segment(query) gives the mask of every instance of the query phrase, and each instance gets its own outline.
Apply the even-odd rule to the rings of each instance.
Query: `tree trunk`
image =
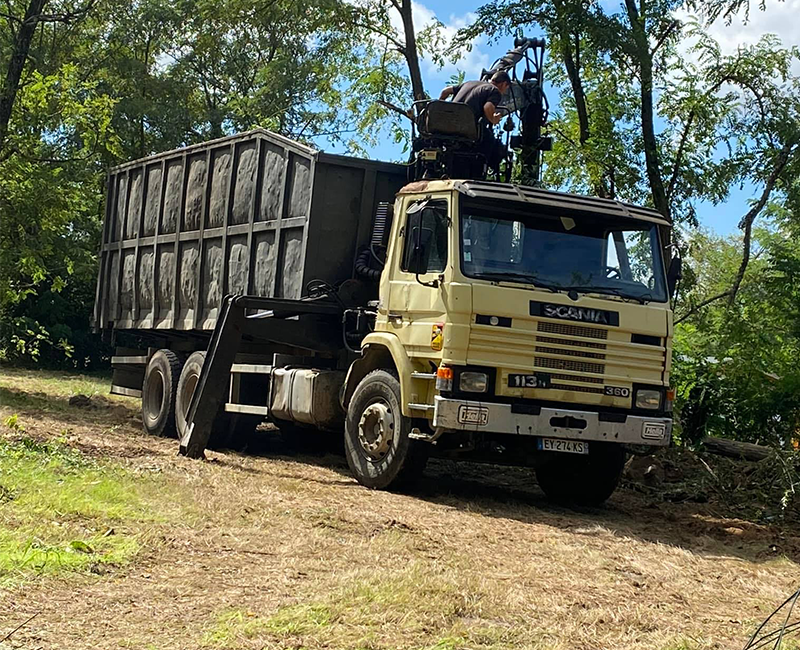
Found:
[[[648,36],[645,29],[644,16],[640,16],[634,0],[624,0],[632,32],[640,74],[641,88],[641,119],[642,133],[647,175],[653,201],[654,208],[668,219],[670,219],[670,212],[661,171],[654,126],[653,77],[653,67]]]
[[[9,125],[18,89],[33,37],[39,21],[40,16],[48,0],[30,0],[24,18],[17,31],[7,69],[4,83],[0,97],[0,153],[4,149],[8,133]]]
[[[413,21],[413,9],[411,0],[402,0],[402,4],[399,8],[403,22],[405,47],[403,53],[407,62],[412,86],[412,90],[415,101],[428,98],[425,91],[421,73],[414,26]]]
[[[705,437],[702,441],[707,451],[715,454],[738,459],[742,459],[754,461],[760,461],[770,456],[772,452],[771,448],[751,443],[741,442],[720,438]]]

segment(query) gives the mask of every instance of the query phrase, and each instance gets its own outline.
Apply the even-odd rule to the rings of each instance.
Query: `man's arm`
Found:
[[[440,94],[439,100],[445,100],[449,97],[455,95],[456,87],[452,86],[448,86],[443,89]]]
[[[496,112],[496,105],[491,102],[486,102],[484,106],[484,115],[488,122],[494,125],[498,124],[502,118],[501,114]]]

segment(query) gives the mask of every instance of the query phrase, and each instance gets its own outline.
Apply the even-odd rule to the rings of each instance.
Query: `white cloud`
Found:
[[[732,54],[740,45],[753,45],[765,34],[776,34],[781,40],[785,47],[800,45],[800,22],[797,18],[800,14],[800,0],[787,0],[781,1],[767,0],[765,11],[759,10],[755,2],[752,2],[748,24],[743,23],[741,18],[734,18],[730,25],[725,25],[723,20],[718,20],[708,28],[709,34],[719,42],[723,53]]]
[[[724,19],[719,19],[705,29],[709,36],[718,42],[723,55],[732,55],[739,47],[755,45],[766,34],[774,34],[780,39],[784,47],[800,46],[800,0],[767,0],[764,12],[759,9],[756,0],[752,0],[748,22],[744,23],[744,14],[733,18],[730,25],[726,25]],[[677,17],[683,20],[693,18],[686,11],[677,12]],[[794,66],[794,74],[800,74],[800,62]],[[681,48],[684,54],[688,54],[688,42]]]

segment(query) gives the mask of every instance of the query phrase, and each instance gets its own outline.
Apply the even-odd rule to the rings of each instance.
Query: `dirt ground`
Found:
[[[93,397],[91,408],[68,406],[69,378],[40,385],[31,373],[5,373],[0,384],[0,423],[15,413],[32,439],[58,438],[85,454],[119,464],[133,472],[160,476],[175,512],[137,532],[142,548],[132,562],[94,572],[33,576],[0,592],[0,640],[31,616],[35,617],[0,643],[0,648],[99,648],[434,648],[673,649],[742,647],[755,626],[800,585],[800,531],[723,518],[710,503],[665,503],[639,491],[621,488],[603,509],[569,510],[548,504],[529,470],[432,462],[418,491],[406,495],[366,490],[350,477],[343,457],[331,450],[303,453],[266,430],[256,455],[209,452],[205,462],[178,457],[176,440],[148,438],[141,432],[135,400]],[[7,440],[20,432],[0,425]]]

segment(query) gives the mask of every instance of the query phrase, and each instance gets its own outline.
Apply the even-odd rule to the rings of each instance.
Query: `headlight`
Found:
[[[488,378],[487,373],[467,371],[460,374],[459,383],[459,389],[463,392],[468,392],[483,393],[488,391]]]
[[[661,404],[661,393],[659,390],[645,389],[641,389],[636,391],[635,407],[641,409],[648,409],[655,410],[659,408]]]

